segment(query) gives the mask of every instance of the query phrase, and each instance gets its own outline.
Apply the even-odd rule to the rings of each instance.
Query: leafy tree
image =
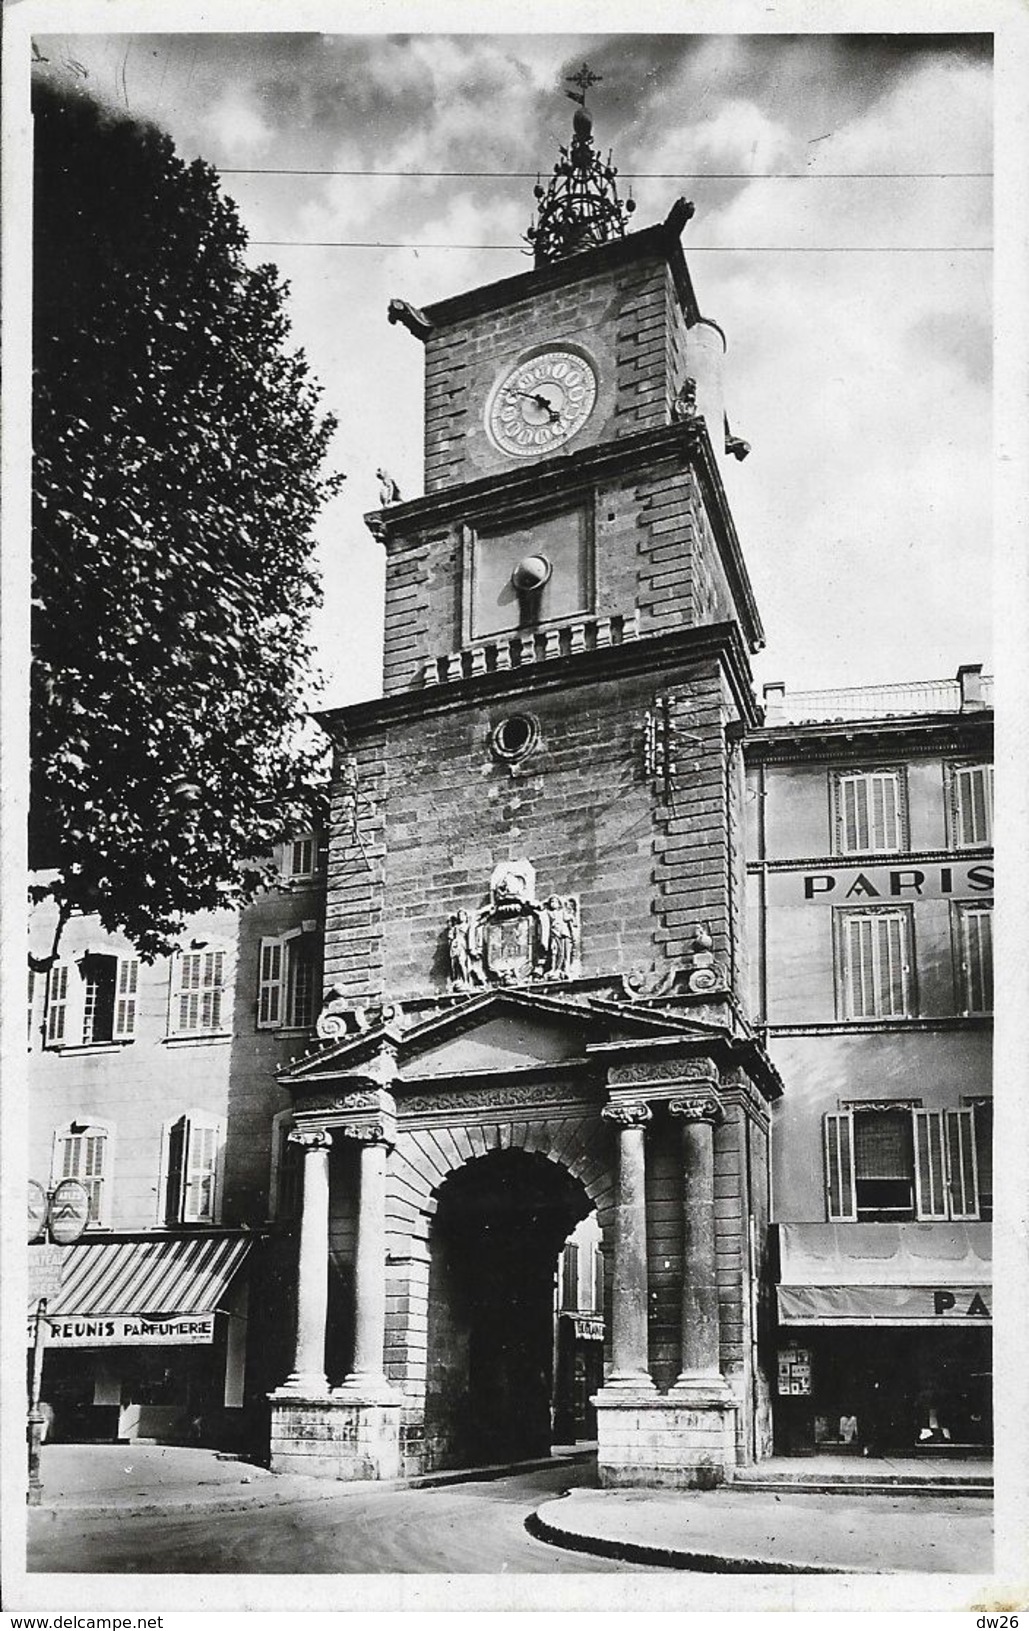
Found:
[[[31,863],[55,871],[36,891],[58,902],[60,927],[72,911],[96,913],[108,930],[122,930],[146,958],[168,949],[192,911],[247,900],[262,879],[253,861],[291,826],[304,823],[312,754],[301,747],[302,705],[313,689],[308,624],[321,592],[309,559],[313,518],[344,477],[322,473],[334,419],[318,415],[319,393],[301,353],[290,350],[285,286],[273,266],[249,267],[243,258],[247,235],[210,166],[182,163],[167,136],[44,83],[35,88],[34,458]]]

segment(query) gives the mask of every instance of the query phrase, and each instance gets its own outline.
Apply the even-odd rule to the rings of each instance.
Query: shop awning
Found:
[[[251,1237],[221,1233],[169,1239],[159,1238],[118,1242],[89,1240],[67,1248],[60,1288],[47,1302],[48,1344],[66,1346],[211,1343],[214,1336],[214,1320],[227,1288],[251,1249]]]
[[[779,1224],[780,1280],[777,1290],[780,1324],[790,1326],[890,1325],[969,1326],[989,1324],[992,1310],[991,1229],[988,1223],[818,1224]]]

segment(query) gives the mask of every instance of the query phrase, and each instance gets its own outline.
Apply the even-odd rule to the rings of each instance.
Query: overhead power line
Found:
[[[703,180],[835,180],[992,179],[992,172],[774,172],[762,173],[740,172],[640,172],[618,171],[619,177],[623,182],[654,179],[682,181]],[[546,173],[542,171],[390,170],[319,168],[251,167],[247,168],[215,166],[221,175],[335,176],[353,178],[470,179],[504,179],[533,180]]]
[[[704,245],[688,244],[686,254],[705,253],[734,254],[738,253],[885,254],[921,254],[992,253],[991,245],[941,246],[882,246],[734,245]],[[422,243],[391,241],[311,240],[267,240],[249,239],[252,247],[291,247],[340,248],[364,250],[401,249],[416,251],[503,251],[520,250],[527,255],[531,252],[521,243]]]

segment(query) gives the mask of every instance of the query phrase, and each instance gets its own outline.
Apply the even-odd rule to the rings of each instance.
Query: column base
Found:
[[[593,1398],[597,1413],[599,1478],[603,1487],[712,1488],[733,1478],[735,1467],[735,1402],[723,1378],[684,1378],[666,1395],[640,1390],[634,1396],[626,1389],[605,1387]]]
[[[352,1372],[345,1377],[342,1383],[332,1389],[330,1397],[354,1404],[400,1404],[403,1398],[382,1373]]]
[[[343,1480],[388,1480],[400,1477],[400,1398],[395,1395],[392,1401],[359,1402],[337,1395],[301,1398],[280,1388],[271,1396],[270,1463],[272,1472],[293,1473]]]
[[[328,1378],[322,1373],[312,1373],[294,1372],[289,1375],[270,1397],[274,1399],[280,1396],[297,1397],[308,1399],[317,1399],[329,1396]]]

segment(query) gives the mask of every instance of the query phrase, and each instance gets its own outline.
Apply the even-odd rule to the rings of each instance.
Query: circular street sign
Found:
[[[64,1179],[54,1190],[50,1204],[50,1231],[52,1239],[59,1244],[70,1244],[79,1238],[88,1223],[90,1201],[89,1192],[84,1184],[75,1179]]]
[[[29,1178],[28,1187],[28,1239],[30,1243],[38,1239],[44,1231],[48,1209],[48,1198],[45,1189],[36,1181]]]

